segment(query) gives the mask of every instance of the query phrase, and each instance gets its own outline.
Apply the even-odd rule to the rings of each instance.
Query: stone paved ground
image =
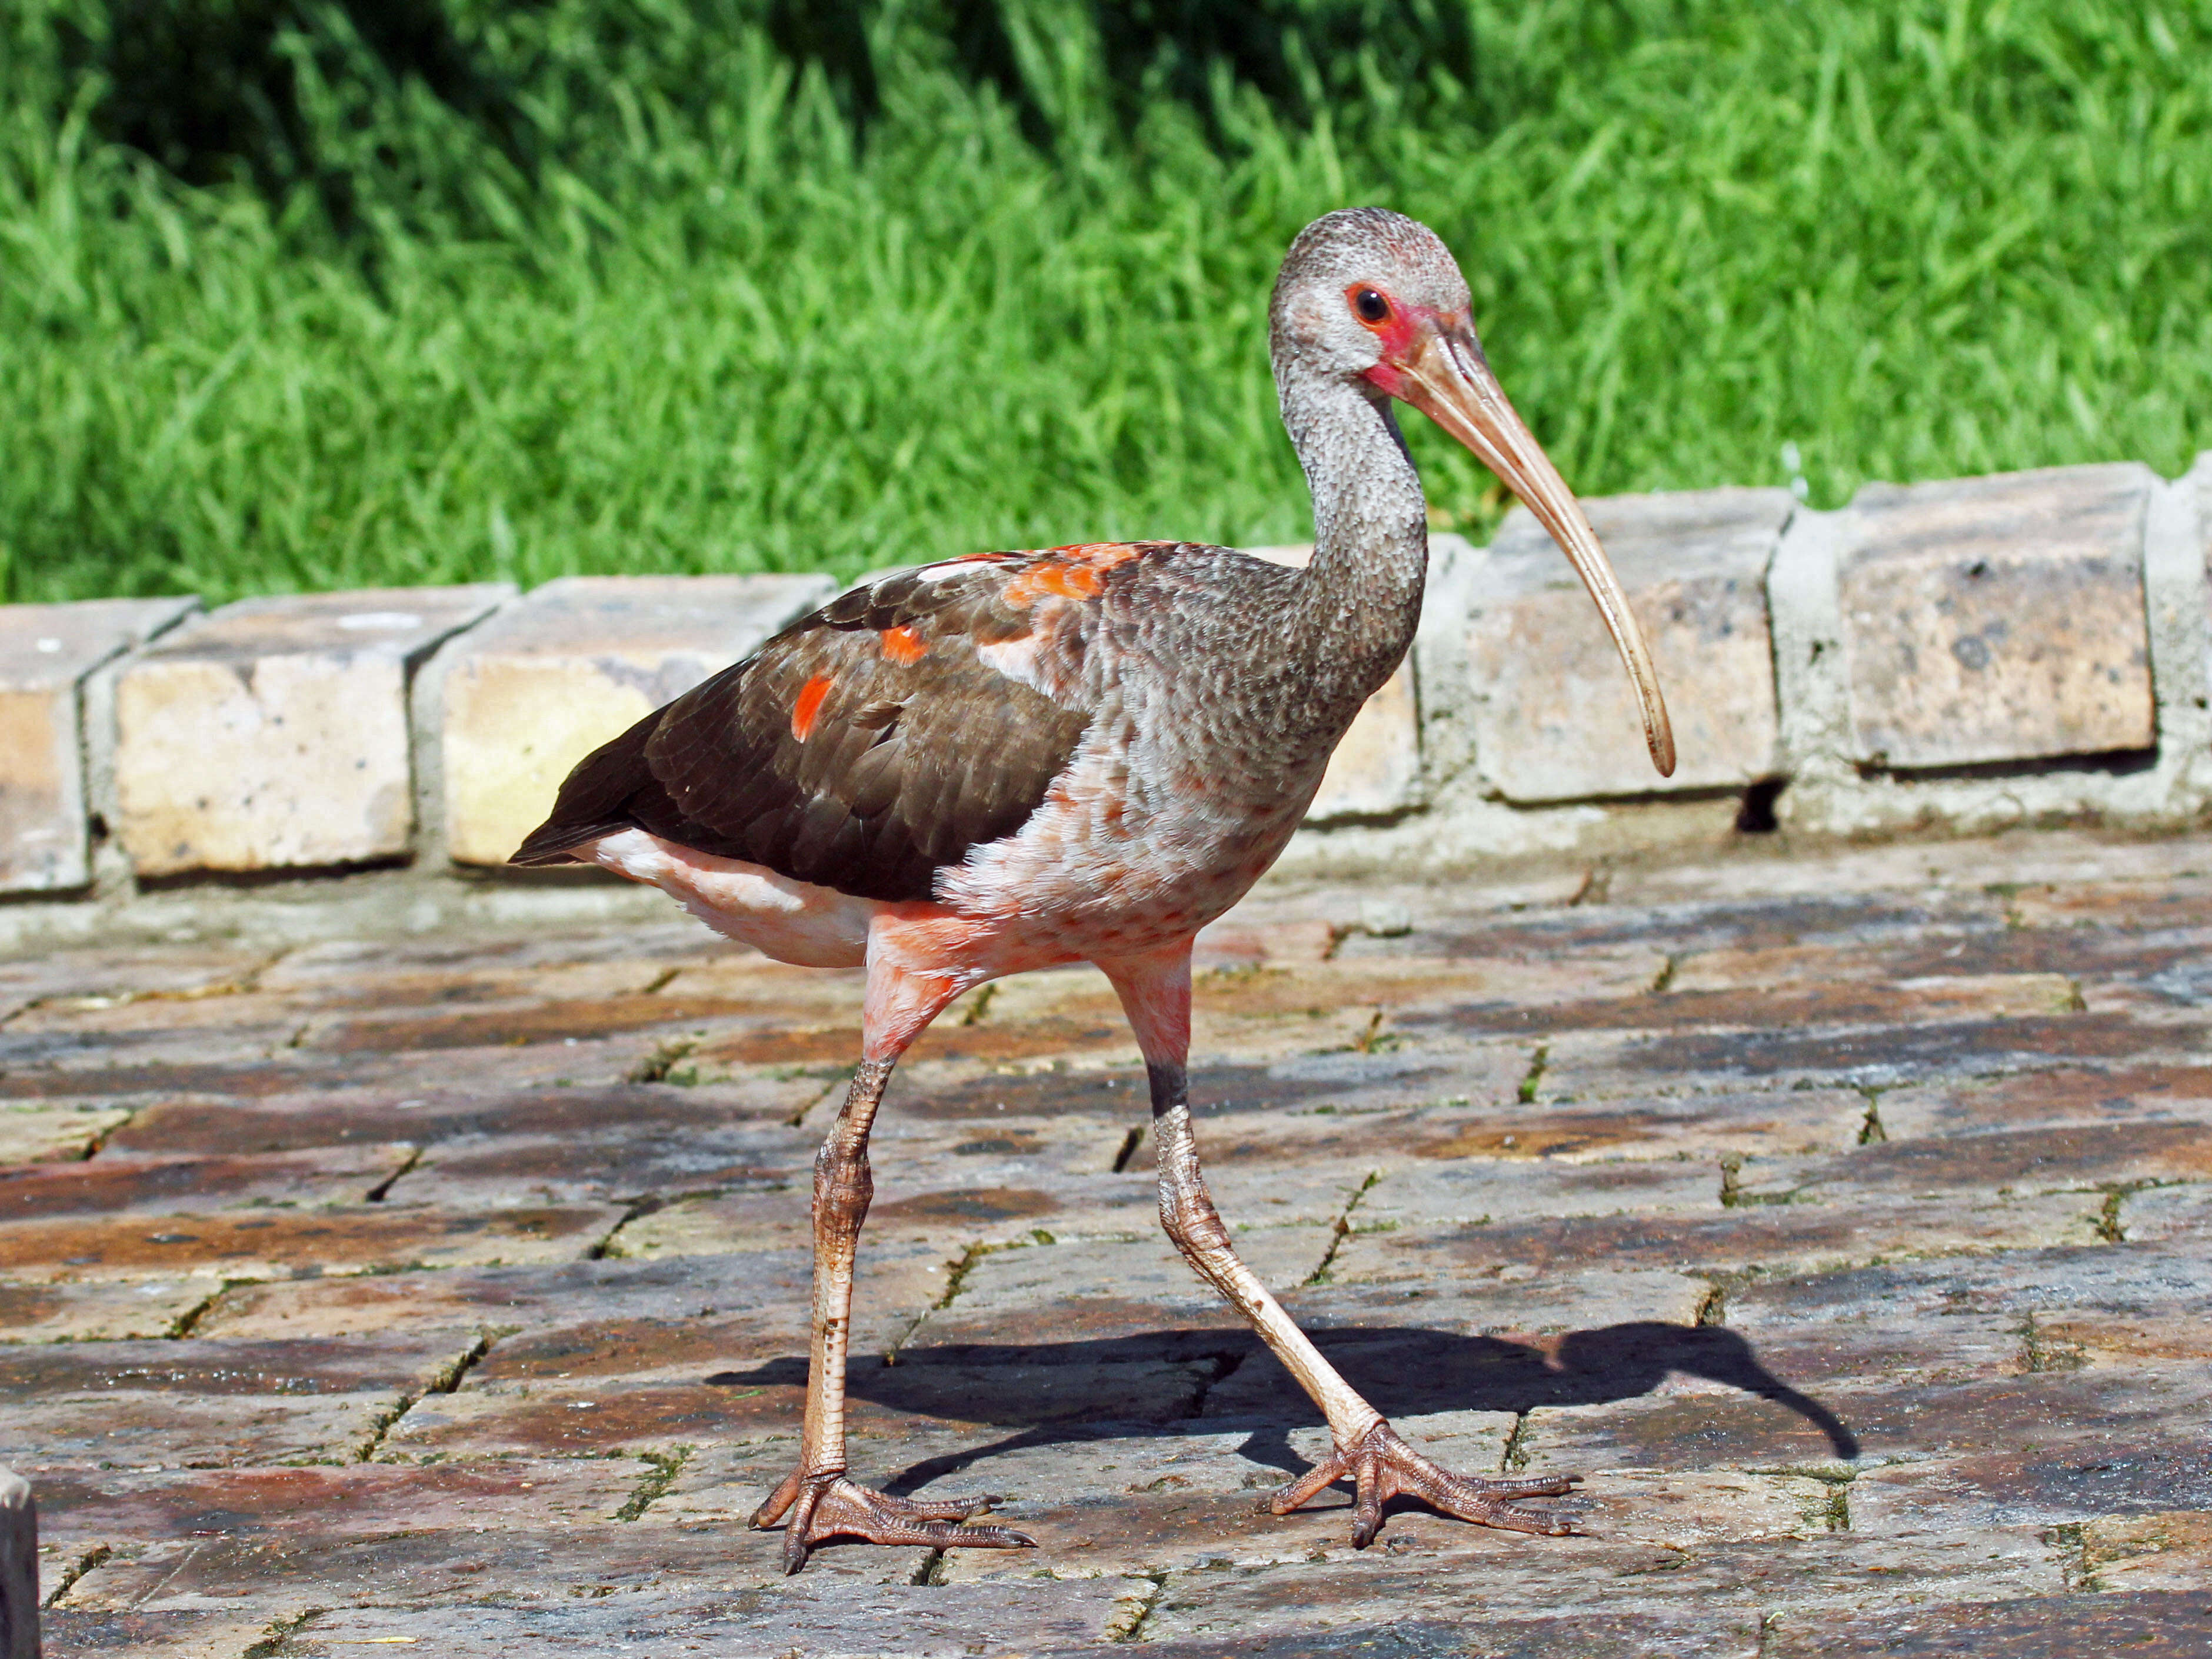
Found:
[[[456,1655],[1042,1654],[1132,1642],[1178,1655],[2200,1655],[2212,1650],[2212,845],[2027,835],[1993,842],[1757,858],[1491,889],[1273,890],[1208,939],[1194,1091],[1217,1190],[1252,1262],[1407,1436],[1462,1468],[1584,1471],[1583,1537],[1526,1540],[1400,1509],[1372,1550],[1351,1551],[1343,1504],[1277,1521],[1253,1504],[1322,1445],[1316,1413],[1176,1259],[1155,1228],[1140,1073],[1108,994],[1087,971],[1008,981],[946,1018],[896,1084],[878,1139],[854,1371],[856,1472],[895,1491],[992,1489],[1042,1547],[1025,1554],[830,1547],[793,1581],[742,1520],[793,1455],[803,1373],[806,1168],[854,1047],[858,985],[722,951],[688,926],[260,949],[208,944],[64,952],[1,966],[1,1456],[33,1479],[44,1509],[50,1654],[332,1656],[377,1645]]]

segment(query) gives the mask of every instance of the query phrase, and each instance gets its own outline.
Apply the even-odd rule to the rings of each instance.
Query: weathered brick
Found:
[[[445,1266],[572,1260],[590,1251],[621,1218],[619,1207],[586,1206],[527,1207],[461,1215],[376,1206],[301,1213],[278,1210],[192,1215],[167,1220],[151,1217],[72,1218],[0,1224],[0,1259],[16,1279],[30,1282],[161,1279],[190,1274],[239,1279],[279,1276],[295,1271],[354,1273],[416,1265]]]
[[[441,640],[493,609],[507,588],[485,585],[439,589],[395,589],[244,600],[179,628],[121,671],[116,690],[116,832],[141,875],[343,864],[394,857],[409,851],[414,827],[413,773],[409,742],[408,691],[412,670]]]
[[[87,1656],[108,1654],[133,1656],[133,1659],[238,1659],[263,1640],[286,1610],[252,1604],[243,1609],[234,1607],[218,1610],[93,1611],[70,1607],[48,1608],[42,1619],[48,1652]]]
[[[1478,556],[1468,635],[1477,763],[1486,781],[1510,800],[1537,802],[1742,785],[1773,775],[1778,763],[1773,671],[1764,588],[1765,568],[1794,504],[1786,490],[1723,489],[1590,500],[1584,504],[1649,641],[1677,738],[1679,767],[1670,780],[1652,770],[1636,704],[1610,635],[1564,556],[1524,507],[1513,509],[1490,551]]]
[[[2199,1510],[2100,1517],[2083,1528],[2084,1560],[2094,1588],[2105,1591],[2179,1590],[2201,1592],[2212,1579],[2212,1514]]]
[[[1883,1133],[1890,1142],[2042,1125],[2076,1126],[2212,1121],[2212,1066],[2175,1066],[2099,1071],[2063,1068],[1962,1083],[1935,1085],[1886,1091],[1878,1109]]]
[[[738,1596],[726,1593],[705,1560],[659,1575],[670,1582],[696,1577],[701,1587],[688,1597],[629,1589],[630,1573],[575,1574],[582,1595],[598,1594],[602,1579],[626,1590],[624,1594],[556,1606],[408,1607],[370,1605],[319,1613],[269,1650],[272,1659],[353,1659],[363,1643],[417,1642],[431,1644],[444,1659],[502,1659],[540,1650],[818,1654],[902,1656],[902,1659],[958,1659],[978,1652],[1091,1650],[1128,1590],[1115,1579],[1064,1583],[1038,1581],[979,1586],[955,1598],[930,1585],[831,1581],[840,1549],[819,1553],[805,1577],[790,1586],[767,1583]],[[748,1540],[747,1555],[767,1555],[773,1534]]]
[[[0,1221],[91,1215],[176,1216],[256,1205],[319,1206],[366,1201],[415,1158],[417,1148],[406,1143],[380,1143],[257,1155],[176,1158],[106,1152],[89,1160],[21,1170],[0,1177]]]
[[[42,1534],[57,1540],[119,1544],[200,1536],[216,1530],[259,1535],[374,1534],[414,1529],[540,1529],[550,1524],[606,1521],[628,1503],[651,1470],[635,1460],[514,1460],[421,1466],[383,1464],[311,1465],[137,1473],[58,1470],[41,1480],[39,1489]]]
[[[33,1343],[99,1340],[164,1336],[210,1300],[216,1287],[209,1280],[187,1278],[165,1282],[104,1284],[0,1284],[0,1341]],[[6,1271],[15,1271],[11,1260]]]
[[[2101,1193],[2045,1194],[1992,1200],[1968,1197],[1925,1200],[1867,1200],[1848,1205],[1749,1206],[1709,1214],[1613,1214],[1352,1235],[1340,1251],[1331,1271],[1372,1281],[1489,1273],[1520,1267],[1547,1273],[1617,1263],[1704,1272],[1748,1269],[1809,1271],[1838,1269],[1903,1255],[1927,1255],[2089,1243],[2100,1237]]]
[[[1717,1091],[1586,1101],[1544,1099],[1540,1072],[1534,1102],[1504,1104],[1480,1112],[1449,1108],[1424,1114],[1407,1128],[1422,1137],[1410,1150],[1425,1158],[1549,1159],[1565,1163],[1601,1163],[1627,1159],[1671,1160],[1705,1154],[1778,1154],[1844,1150],[1859,1142],[1869,1109],[1865,1097],[1854,1091],[1808,1088],[1774,1091]]]
[[[1869,1145],[1832,1158],[1747,1158],[1738,1171],[1734,1188],[1739,1201],[1841,1203],[1867,1197],[1900,1198],[2087,1189],[2139,1182],[2199,1181],[2212,1176],[2212,1125],[2186,1122],[2151,1122],[2080,1127],[2046,1127]]]
[[[461,864],[501,865],[549,811],[561,780],[583,755],[756,647],[776,629],[829,596],[834,585],[824,577],[761,575],[698,577],[571,577],[549,583],[441,653],[434,671],[447,853]]]
[[[198,605],[193,599],[106,600],[0,607],[0,891],[38,891],[80,887],[91,878],[88,840],[89,780],[84,748],[83,683],[100,665],[167,629]]]
[[[84,1103],[64,1106],[44,1107],[10,1106],[0,1109],[0,1165],[80,1159],[88,1156],[103,1136],[131,1115],[127,1109]]]
[[[198,1395],[122,1389],[90,1395],[49,1395],[9,1408],[0,1432],[0,1455],[26,1472],[62,1467],[183,1468],[305,1461],[349,1462],[365,1453],[381,1424],[401,1403],[398,1390],[371,1390],[308,1397],[270,1395]]]
[[[1233,1575],[1171,1576],[1144,1630],[1169,1653],[1196,1651],[1182,1644],[1204,1637],[1225,1644],[1214,1653],[1241,1652],[1261,1636],[1328,1627],[1385,1637],[1400,1620],[1436,1620],[1455,1630],[1458,1645],[1399,1650],[1419,1654],[1460,1654],[1505,1621],[1545,1614],[1571,1615],[1545,1630],[1546,1638],[1573,1641],[1573,1621],[1592,1618],[1591,1584],[1607,1584],[1595,1641],[1586,1646],[1507,1645],[1504,1653],[1604,1656],[1758,1651],[1753,1647],[1674,1648],[1674,1621],[1735,1607],[1757,1620],[1778,1604],[1858,1612],[1963,1596],[2057,1593],[2063,1587],[2056,1550],[2027,1534],[1975,1534],[1906,1540],[1858,1539],[1848,1534],[1748,1540],[1687,1551],[1610,1537],[1540,1539],[1463,1526],[1439,1536],[1438,1547],[1334,1562],[1291,1565]]]
[[[1927,1659],[1966,1653],[2002,1655],[2008,1659],[2078,1659],[2089,1655],[2126,1654],[2132,1659],[2192,1659],[2212,1645],[2212,1598],[2196,1587],[2187,1590],[2118,1593],[2092,1596],[2060,1593],[1942,1605],[1899,1607],[1875,1622],[1855,1619],[1842,1612],[1787,1612],[1768,1621],[1759,1653],[1767,1659],[1854,1659],[1854,1656],[1883,1656],[1885,1659]]]
[[[1934,768],[2149,748],[2155,740],[2142,574],[2143,519],[2155,477],[2141,465],[2115,463],[1910,486],[1868,485],[1846,510],[1839,567],[1852,725],[1859,760],[1898,768]]]

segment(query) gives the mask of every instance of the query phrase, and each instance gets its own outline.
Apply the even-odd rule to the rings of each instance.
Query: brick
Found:
[[[83,748],[85,680],[103,664],[169,628],[198,605],[194,599],[103,600],[0,607],[0,891],[49,891],[82,886],[91,879],[88,833],[90,781]]]
[[[2154,474],[2140,465],[2115,463],[1911,486],[1867,485],[1844,512],[1839,569],[1853,741],[1860,762],[1902,769],[1936,768],[2150,748],[2155,740],[2142,585],[2142,531]]]
[[[2099,1237],[2103,1194],[2086,1192],[1998,1200],[1864,1200],[1850,1205],[1750,1206],[1706,1215],[1615,1214],[1352,1235],[1338,1253],[1332,1273],[1374,1282],[1499,1273],[1519,1267],[1540,1273],[1620,1264],[1701,1272],[1760,1268],[1769,1272],[1834,1270],[1896,1257],[2091,1243]]]
[[[1433,1111],[1419,1120],[1425,1136],[1412,1149],[1421,1157],[1439,1159],[1466,1158],[1586,1163],[1681,1158],[1703,1154],[1779,1154],[1846,1150],[1858,1142],[1868,1115],[1866,1098],[1852,1090],[1799,1089],[1772,1092],[1721,1091],[1590,1101],[1541,1099],[1543,1073],[1538,1073],[1539,1102],[1516,1103],[1477,1115],[1459,1108]]]
[[[1877,1022],[1826,1030],[1796,1028],[1781,1017],[1785,1005],[1779,999],[1765,1003],[1772,1029],[1672,1031],[1654,1035],[1568,1031],[1550,1039],[1538,1097],[1591,1099],[1653,1091],[1845,1085],[1881,1089],[2103,1060],[2126,1066],[2185,1062],[2203,1039],[2202,1024],[2156,1025],[2119,1012],[1967,1018],[1902,1027]],[[1859,1005],[1872,1010],[1885,1001],[1899,1012],[1911,1006],[1912,993],[1887,993]],[[2022,1002],[2043,995],[2043,987],[2020,987]]]
[[[276,1276],[299,1270],[344,1273],[422,1266],[454,1266],[574,1259],[592,1249],[622,1217],[620,1208],[588,1206],[528,1207],[462,1216],[379,1206],[302,1214],[276,1211],[203,1214],[167,1220],[147,1217],[74,1218],[0,1224],[0,1259],[17,1279],[32,1282],[167,1279],[186,1274],[240,1279]]]
[[[1921,1457],[1866,1472],[1853,1485],[1851,1494],[1854,1527],[1869,1533],[1939,1532],[1978,1526],[2074,1526],[2104,1514],[2176,1509],[2203,1510],[2212,1504],[2212,1471],[2207,1471],[2201,1443],[2178,1423],[2102,1425],[2092,1418],[2087,1423],[2033,1426],[2021,1446],[1948,1456]]]
[[[2212,1578],[2212,1513],[2197,1510],[2099,1517],[2083,1528],[2084,1560],[2094,1588],[2106,1592],[2160,1590],[2201,1591]]]
[[[72,1607],[48,1608],[41,1617],[49,1652],[86,1656],[113,1653],[139,1659],[239,1659],[268,1635],[278,1612],[258,1607],[245,1610],[178,1610],[157,1612],[94,1612]]]
[[[164,1336],[210,1300],[216,1288],[209,1280],[187,1279],[166,1282],[107,1284],[0,1284],[0,1341],[33,1343],[116,1340]]]
[[[509,589],[496,586],[368,591],[244,600],[179,628],[121,671],[116,690],[118,836],[141,876],[337,865],[398,857],[410,850],[415,823],[408,717],[409,678],[438,641],[489,611]]]
[[[1607,1215],[1636,1212],[1719,1213],[1722,1187],[1717,1163],[1659,1162],[1555,1163],[1549,1160],[1474,1158],[1454,1149],[1395,1168],[1362,1196],[1351,1222],[1355,1229],[1421,1226],[1437,1221],[1455,1224],[1583,1214]]]
[[[577,761],[648,714],[754,649],[780,628],[830,596],[834,585],[825,577],[762,575],[696,577],[571,577],[549,583],[442,653],[434,669],[447,853],[458,863],[501,865],[550,810],[560,781]]]
[[[1774,679],[1764,587],[1765,569],[1795,503],[1785,490],[1723,489],[1589,500],[1584,504],[1648,638],[1678,740],[1678,771],[1662,780],[1651,767],[1637,706],[1610,635],[1564,556],[1524,507],[1513,509],[1488,553],[1478,556],[1467,635],[1477,764],[1486,784],[1510,800],[1530,803],[1740,786],[1774,775],[1778,765]]]
[[[313,1076],[275,1079],[293,1085],[262,1097],[167,1097],[137,1112],[106,1144],[113,1152],[265,1154],[368,1142],[403,1140],[428,1147],[452,1146],[462,1154],[510,1146],[534,1149],[539,1137],[645,1151],[655,1146],[678,1158],[694,1146],[702,1158],[772,1158],[780,1148],[805,1161],[817,1137],[785,1128],[788,1118],[822,1092],[821,1081],[750,1078],[711,1088],[610,1083],[493,1089],[404,1075],[393,1083],[360,1088],[315,1087]],[[588,1182],[593,1171],[579,1168],[574,1175]]]
[[[1424,1282],[1399,1279],[1368,1280],[1359,1275],[1355,1242],[1348,1238],[1323,1281],[1288,1291],[1285,1304],[1302,1322],[1320,1328],[1397,1328],[1410,1342],[1437,1344],[1439,1368],[1491,1363],[1492,1356],[1515,1365],[1550,1364],[1558,1358],[1552,1346],[1528,1344],[1527,1337],[1650,1324],[1693,1325],[1713,1296],[1710,1281],[1673,1269],[1616,1265],[1539,1273],[1516,1263],[1485,1275],[1454,1275]],[[1510,1338],[1514,1351],[1460,1340],[1473,1336]]]
[[[48,1396],[9,1409],[0,1438],[6,1456],[26,1471],[65,1467],[182,1468],[292,1461],[351,1462],[366,1453],[382,1424],[401,1404],[396,1389],[301,1398],[267,1394],[207,1397],[127,1390],[84,1396]]]
[[[603,1601],[522,1607],[358,1607],[321,1612],[268,1650],[270,1659],[355,1659],[363,1644],[423,1642],[446,1659],[512,1659],[518,1654],[560,1651],[652,1655],[683,1652],[899,1656],[903,1659],[955,1659],[981,1652],[1092,1650],[1127,1590],[1117,1581],[1029,1582],[979,1586],[954,1597],[931,1585],[830,1583],[823,1571],[842,1552],[832,1548],[818,1554],[801,1579],[735,1595],[716,1590],[713,1572],[703,1565],[665,1577],[696,1577],[703,1583],[690,1597],[629,1589]],[[748,1554],[764,1551],[772,1536],[748,1540]],[[578,1594],[594,1594],[594,1582],[583,1577]]]
[[[2033,1126],[2129,1125],[2162,1121],[2212,1121],[2212,1066],[2174,1066],[2098,1071],[2066,1068],[1957,1084],[1936,1085],[1886,1091],[1878,1108],[1883,1133],[1889,1142]]]
[[[208,1536],[210,1519],[222,1518],[224,1531],[273,1537],[379,1534],[410,1530],[535,1530],[553,1524],[611,1521],[653,1471],[636,1460],[569,1461],[522,1460],[443,1465],[301,1465],[137,1473],[57,1470],[40,1482],[40,1515],[49,1537],[114,1546]]]
[[[89,1155],[101,1138],[131,1115],[126,1109],[98,1107],[88,1103],[70,1106],[0,1108],[0,1165],[81,1159]]]
[[[2201,1183],[2127,1194],[2119,1206],[2118,1221],[2124,1236],[2131,1240],[2201,1240],[2208,1225],[2212,1225],[2212,1190]]]
[[[0,998],[10,1010],[54,1000],[74,1001],[87,1006],[121,1004],[143,998],[195,998],[241,984],[265,961],[266,952],[217,945],[166,945],[46,951],[27,958],[0,963]]]
[[[0,1221],[91,1215],[175,1216],[258,1205],[319,1206],[367,1201],[416,1155],[416,1147],[405,1143],[380,1143],[249,1156],[180,1158],[106,1152],[88,1161],[17,1170],[0,1177]]]
[[[48,1392],[161,1391],[210,1395],[239,1394],[320,1395],[383,1389],[416,1392],[433,1386],[456,1370],[469,1344],[455,1338],[386,1333],[371,1339],[268,1341],[189,1338],[167,1341],[19,1346],[0,1350],[0,1396],[22,1401]]]
[[[2212,1174],[2212,1125],[2180,1122],[2040,1127],[1870,1145],[1833,1158],[1747,1159],[1733,1183],[1739,1202],[1838,1204],[1866,1197],[1901,1198],[2073,1190],[2143,1182],[2203,1180]]]
[[[1506,1618],[1486,1615],[1472,1620],[1390,1617],[1388,1622],[1360,1620],[1297,1630],[1216,1638],[1174,1638],[1147,1644],[1164,1659],[1371,1659],[1379,1650],[1398,1659],[1758,1659],[1760,1620],[1757,1612],[1735,1609],[1718,1612],[1610,1614],[1584,1611],[1556,1617]],[[1316,1613],[1333,1612],[1326,1588],[1313,1596]],[[1479,1626],[1478,1646],[1469,1647],[1470,1626]]]
[[[599,1596],[625,1601],[655,1590],[720,1594],[744,1605],[781,1576],[776,1535],[743,1529],[642,1528],[615,1522],[576,1524],[556,1529],[408,1529],[382,1535],[339,1533],[161,1540],[105,1565],[71,1589],[65,1604],[93,1608],[158,1610],[254,1600],[266,1606],[319,1607],[358,1601],[447,1608],[487,1601],[558,1606]],[[800,1582],[817,1596],[843,1586],[881,1588],[866,1570],[915,1559],[902,1552],[860,1552],[871,1559],[859,1572],[848,1565],[852,1552],[825,1552],[824,1571]]]
[[[1850,1619],[1790,1612],[1769,1623],[1761,1654],[1773,1659],[1851,1659],[1852,1656],[1883,1655],[1886,1659],[1927,1659],[1964,1653],[2003,1654],[2007,1659],[2079,1659],[2080,1656],[2125,1653],[2131,1659],[2190,1659],[2212,1645],[2212,1596],[2195,1589],[2089,1596],[2058,1594],[1948,1606],[1899,1608],[1873,1629]]]
[[[654,1263],[601,1260],[243,1285],[230,1287],[194,1328],[204,1334],[293,1340],[435,1327],[497,1331],[528,1354],[538,1333],[566,1346],[596,1330],[613,1340],[632,1322],[671,1322],[671,1330],[684,1330],[684,1322],[746,1315],[757,1337],[803,1342],[811,1279],[811,1252],[803,1246],[783,1252],[680,1257]],[[949,1251],[941,1246],[893,1246],[871,1238],[863,1243],[854,1337],[856,1352],[878,1352],[892,1345],[947,1286]],[[494,1376],[507,1361],[493,1361]]]
[[[1674,1621],[1741,1608],[1755,1622],[1778,1603],[1815,1607],[1830,1615],[1966,1596],[2059,1591],[2063,1586],[2053,1550],[2030,1535],[2002,1534],[1921,1540],[1862,1540],[1845,1534],[1751,1540],[1685,1551],[1613,1538],[1538,1539],[1462,1526],[1437,1550],[1261,1569],[1245,1574],[1171,1576],[1144,1630],[1169,1654],[1209,1650],[1183,1644],[1210,1637],[1224,1656],[1265,1635],[1330,1631],[1386,1636],[1400,1620],[1432,1620],[1455,1629],[1458,1644],[1396,1650],[1455,1655],[1502,1650],[1467,1645],[1512,1620],[1568,1614],[1546,1632],[1575,1641],[1574,1625],[1595,1614],[1648,1644],[1669,1640]],[[1601,1622],[1589,1645],[1504,1647],[1509,1654],[1670,1655],[1680,1650],[1660,1644],[1613,1646]],[[1688,1651],[1759,1652],[1754,1644]]]

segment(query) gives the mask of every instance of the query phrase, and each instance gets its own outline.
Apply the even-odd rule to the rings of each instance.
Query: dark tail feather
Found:
[[[605,835],[638,826],[629,805],[639,793],[658,789],[646,759],[646,747],[659,724],[662,711],[656,711],[580,762],[563,781],[550,817],[525,840],[507,862],[517,866],[550,866],[570,860],[572,848]]]

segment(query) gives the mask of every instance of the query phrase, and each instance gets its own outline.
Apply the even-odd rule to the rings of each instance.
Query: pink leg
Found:
[[[995,1500],[989,1498],[901,1499],[865,1487],[847,1479],[844,1415],[850,1315],[858,1236],[873,1194],[866,1145],[875,1115],[897,1058],[965,985],[954,978],[911,972],[891,963],[872,942],[864,1018],[864,1054],[840,1115],[816,1160],[813,1208],[814,1267],[810,1370],[799,1464],[751,1517],[755,1528],[769,1528],[789,1511],[783,1553],[786,1573],[797,1572],[815,1545],[838,1536],[886,1544],[1011,1547],[1030,1546],[1034,1540],[1006,1528],[957,1524]]]
[[[1329,1364],[1236,1251],[1203,1181],[1186,1094],[1190,998],[1189,949],[1187,945],[1154,957],[1101,964],[1114,983],[1146,1057],[1153,1107],[1162,1224],[1182,1255],[1243,1314],[1323,1412],[1335,1447],[1331,1457],[1271,1496],[1270,1506],[1277,1515],[1289,1513],[1339,1480],[1351,1479],[1356,1486],[1353,1542],[1364,1548],[1381,1528],[1383,1504],[1400,1493],[1413,1493],[1448,1515],[1503,1528],[1559,1535],[1573,1530],[1563,1518],[1517,1503],[1522,1497],[1564,1494],[1576,1484],[1576,1477],[1490,1480],[1453,1474],[1412,1449]]]

